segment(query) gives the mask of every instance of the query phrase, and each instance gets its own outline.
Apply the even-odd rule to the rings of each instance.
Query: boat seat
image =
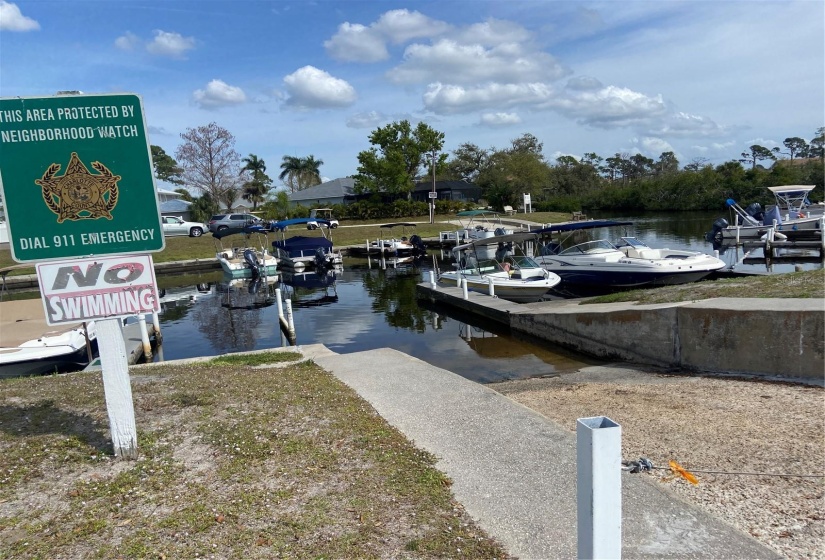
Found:
[[[638,252],[640,258],[647,259],[656,259],[660,258],[660,254],[658,250],[654,249],[645,249]]]

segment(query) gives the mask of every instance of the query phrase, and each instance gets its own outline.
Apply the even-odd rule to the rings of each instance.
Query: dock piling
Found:
[[[147,327],[146,318],[144,314],[138,315],[138,320],[140,328],[140,334],[142,343],[143,351],[144,356],[146,361],[151,361],[152,357],[152,350]]]

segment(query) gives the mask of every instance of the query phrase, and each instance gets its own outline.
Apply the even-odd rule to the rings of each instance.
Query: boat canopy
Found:
[[[489,216],[498,217],[501,215],[497,212],[489,210],[468,210],[466,211],[458,212],[456,215],[459,217]]]
[[[540,235],[549,233],[573,231],[579,230],[610,227],[632,225],[634,222],[605,220],[586,220],[588,221],[569,222],[552,225],[533,232]]]
[[[266,233],[266,229],[262,225],[256,224],[242,227],[229,227],[212,233],[213,237],[217,239],[221,239],[231,235],[258,233]]]
[[[815,188],[815,185],[787,185],[783,186],[767,187],[773,193],[777,203],[786,210],[795,210],[799,211],[804,209],[804,207],[810,204],[808,197],[809,193]]]
[[[807,194],[815,188],[815,185],[787,185],[783,186],[768,187],[768,189],[776,195],[796,195]]]
[[[305,253],[313,251],[320,247],[328,250],[332,248],[333,244],[330,240],[324,237],[317,237],[295,236],[284,240],[277,240],[272,242],[273,247],[283,249],[290,253],[299,254],[303,251]]]
[[[517,233],[501,235],[490,237],[477,239],[465,244],[459,245],[454,248],[453,251],[460,251],[467,248],[478,247],[482,246],[495,245],[499,243],[522,243],[526,241],[534,241],[538,237],[536,232],[517,232]]]
[[[330,221],[318,218],[310,218],[304,217],[302,218],[297,218],[279,221],[270,225],[270,231],[283,231],[292,225],[305,225],[310,222],[329,227]]]

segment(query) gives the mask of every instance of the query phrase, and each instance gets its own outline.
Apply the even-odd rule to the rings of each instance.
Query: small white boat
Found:
[[[524,246],[536,241],[537,234],[524,232],[478,239],[458,246],[453,249],[456,270],[439,273],[438,282],[443,285],[459,286],[466,281],[468,290],[488,294],[492,285],[494,295],[500,298],[519,303],[525,303],[541,301],[547,292],[562,281],[557,274],[546,270],[528,255]],[[496,254],[491,258],[485,257],[491,250]]]
[[[440,231],[440,241],[446,245],[452,243],[457,244],[468,243],[472,241],[503,235],[514,234],[513,230],[502,223],[500,213],[488,210],[470,210],[457,213],[461,228],[455,231]]]
[[[3,323],[11,322],[4,326],[0,338],[0,378],[28,376],[80,370],[89,362],[89,353],[96,354],[96,332],[94,320],[83,324],[50,327],[46,325],[41,300],[3,301]]]
[[[417,256],[426,254],[426,246],[419,235],[411,233],[416,227],[416,223],[404,222],[380,224],[381,235],[379,239],[369,242],[363,246],[358,246],[350,248],[350,254],[358,256],[380,255],[398,257]],[[400,231],[400,235],[396,232]]]
[[[216,257],[225,273],[234,278],[274,277],[277,273],[278,262],[275,256],[269,253],[269,242],[264,228],[260,225],[252,225],[241,228],[226,228],[212,234],[216,242]]]

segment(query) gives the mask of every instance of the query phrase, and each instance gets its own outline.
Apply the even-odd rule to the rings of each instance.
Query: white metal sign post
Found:
[[[157,309],[157,296],[151,259],[144,254],[163,250],[165,242],[161,225],[148,136],[141,97],[131,93],[96,95],[65,95],[25,98],[0,98],[0,193],[5,207],[11,257],[20,263],[37,262],[48,324],[95,320],[115,456],[132,459],[138,455],[134,413],[121,321],[117,317],[139,314],[147,305]],[[41,270],[41,263],[71,258],[88,260],[65,261]],[[107,262],[104,256],[120,256],[134,255],[122,261]]]
[[[137,443],[136,426],[125,343],[123,338],[121,317],[137,315],[159,311],[159,300],[152,259],[148,254],[41,263],[36,266],[47,323],[53,325],[94,320],[102,369],[102,377],[115,455],[122,458],[137,458]]]

